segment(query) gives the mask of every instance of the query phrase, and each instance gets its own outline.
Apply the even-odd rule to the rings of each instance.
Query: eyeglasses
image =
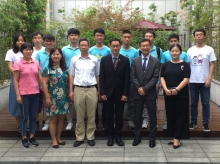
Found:
[[[104,35],[95,35],[95,37],[104,37]]]

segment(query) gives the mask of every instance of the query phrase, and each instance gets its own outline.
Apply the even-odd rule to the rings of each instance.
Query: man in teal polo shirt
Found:
[[[62,53],[65,60],[66,64],[68,68],[70,67],[70,63],[72,58],[80,53],[80,50],[78,46],[78,41],[80,37],[80,31],[78,29],[74,28],[70,28],[67,33],[68,33],[68,36],[67,36],[70,42],[70,44],[62,48]],[[66,114],[68,125],[67,123],[66,130],[71,130],[73,126],[73,116],[74,106],[72,102],[69,105],[69,110],[70,112]]]
[[[168,50],[164,52],[161,57],[160,63],[163,64],[166,62],[170,61],[172,58],[170,54],[170,51]],[[169,44],[170,46],[174,44],[179,44],[179,35],[177,34],[171,34],[168,39],[169,39]],[[186,53],[187,52],[183,52],[183,50],[180,56],[180,59],[188,63],[188,57]],[[167,128],[166,116],[166,112],[165,113],[165,123],[163,127],[164,130],[168,129]],[[166,108],[164,109],[166,110]]]
[[[120,49],[119,53],[124,56],[125,56],[129,59],[130,65],[131,66],[133,58],[138,57],[138,50],[131,46],[132,35],[130,31],[128,30],[124,30],[123,29],[121,38],[123,43],[122,47]],[[134,129],[134,122],[133,124],[134,118],[134,106],[133,91],[134,87],[132,82],[130,82],[129,91],[127,106],[127,125],[129,129]]]
[[[38,62],[40,66],[41,70],[41,74],[43,72],[44,68],[48,66],[49,62],[49,58],[50,50],[51,50],[55,40],[55,37],[54,36],[50,34],[47,34],[43,36],[43,40],[45,47],[46,48],[37,53],[36,57],[35,58]],[[43,110],[44,114],[44,118],[45,122],[43,129],[42,127],[42,131],[47,131],[49,127],[49,121],[50,121],[49,117],[46,116],[46,111],[48,107],[46,105],[45,101],[45,97],[42,99],[44,99],[43,104],[44,102],[44,109],[43,107],[44,111]]]

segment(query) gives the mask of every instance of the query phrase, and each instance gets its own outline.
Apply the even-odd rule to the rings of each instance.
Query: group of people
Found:
[[[180,139],[189,139],[189,129],[197,128],[198,106],[199,93],[201,98],[203,109],[203,128],[205,132],[210,131],[208,124],[210,117],[210,109],[209,105],[211,80],[214,68],[214,62],[216,59],[213,48],[205,44],[204,40],[207,32],[203,29],[196,29],[193,33],[195,44],[185,54],[179,44],[179,35],[173,34],[168,38],[170,46],[169,50],[163,53],[163,51],[154,45],[155,31],[147,30],[143,38],[139,42],[138,50],[131,46],[132,35],[129,30],[122,31],[121,40],[117,38],[112,38],[109,43],[109,47],[103,44],[105,37],[105,31],[101,28],[95,29],[93,34],[96,44],[90,48],[90,43],[88,39],[84,38],[80,38],[80,31],[75,28],[70,28],[67,36],[70,44],[61,49],[53,46],[55,40],[54,36],[50,34],[44,35],[38,32],[33,33],[32,38],[35,47],[26,42],[24,35],[18,34],[14,37],[13,48],[7,52],[5,60],[8,62],[8,67],[11,74],[11,78],[9,98],[9,114],[16,117],[18,128],[22,136],[22,146],[27,147],[31,144],[38,147],[38,142],[34,139],[35,130],[38,123],[36,114],[40,112],[39,108],[43,108],[45,122],[42,130],[49,130],[51,135],[53,148],[57,148],[61,145],[65,145],[65,141],[60,138],[62,131],[65,114],[68,122],[66,130],[71,130],[73,126],[73,111],[75,108],[76,114],[76,125],[75,130],[76,140],[73,146],[77,147],[84,143],[85,137],[90,146],[95,146],[95,138],[94,134],[99,125],[98,102],[101,101],[102,105],[102,126],[107,132],[108,137],[107,146],[113,146],[114,142],[119,146],[125,145],[121,139],[123,123],[123,116],[125,101],[128,105],[127,110],[127,124],[129,128],[134,130],[135,138],[132,145],[137,147],[141,142],[141,129],[149,127],[150,131],[149,138],[149,147],[156,147],[157,116],[157,103],[159,88],[163,87],[165,100],[166,122],[163,128],[167,130],[169,136],[174,138],[169,144],[175,149],[181,146]],[[191,113],[191,122],[189,125],[189,106]],[[43,100],[43,107],[39,106],[41,99]],[[26,133],[29,130],[30,136],[28,140]],[[29,117],[29,128],[27,126],[27,121]],[[191,100],[191,106],[189,103],[189,97]],[[45,47],[41,46],[43,41]],[[85,117],[87,122],[85,127]]]

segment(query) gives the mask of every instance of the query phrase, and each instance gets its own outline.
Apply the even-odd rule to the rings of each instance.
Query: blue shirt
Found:
[[[124,56],[129,58],[130,65],[130,67],[132,63],[132,59],[139,56],[139,54],[138,50],[133,47],[129,47],[131,48],[127,50],[122,47],[121,48],[119,52],[120,54]]]
[[[38,52],[35,58],[38,62],[40,66],[41,70],[40,70],[42,74],[43,72],[43,70],[48,66],[49,62],[49,54],[46,52],[45,47],[44,49]]]
[[[169,50],[167,51],[166,51],[162,54],[161,58],[160,63],[164,64],[164,63],[169,61],[173,59],[172,58]],[[184,61],[188,63],[188,57],[186,53],[187,52],[182,52],[179,58]]]
[[[156,46],[152,46],[154,47],[150,50],[149,54],[153,57],[157,58],[158,59],[159,54],[158,56],[157,51],[157,50]],[[163,53],[163,52],[160,48],[160,58],[162,58],[161,57]],[[159,59],[159,60],[160,60],[160,59]]]
[[[62,53],[66,63],[67,68],[69,68],[72,57],[78,55],[80,53],[80,49],[77,47],[74,49],[72,48],[70,44],[62,48]]]
[[[111,50],[106,46],[105,46],[100,49],[99,49],[95,46],[91,47],[89,50],[89,54],[90,54],[97,57],[98,61],[100,62],[102,57],[106,56],[110,54],[111,54]]]

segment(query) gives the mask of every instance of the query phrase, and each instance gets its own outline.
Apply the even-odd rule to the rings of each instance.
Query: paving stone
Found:
[[[48,162],[52,163],[57,162],[81,162],[82,161],[82,157],[72,157],[74,156],[70,157],[65,157],[67,156],[61,157],[53,157],[55,156],[49,157],[45,157],[45,156],[41,158],[40,162]]]
[[[0,162],[16,162],[16,163],[17,164],[17,162],[27,162],[27,161],[30,162],[36,162],[40,161],[41,157],[25,157],[25,159],[22,155],[22,157],[2,157],[0,158]]]
[[[220,153],[220,149],[218,148],[203,148],[204,152],[208,153],[212,152],[216,152]]]
[[[181,153],[177,152],[167,153],[165,151],[165,156],[168,157],[182,157],[197,158],[205,158],[203,157],[207,158],[209,157],[203,152],[204,153],[194,153],[196,152],[192,153],[182,152]]]
[[[198,144],[197,140],[191,139],[193,140],[189,139],[191,140],[181,140],[181,143],[185,144],[186,143],[194,144]],[[162,145],[163,144],[166,144],[172,141],[172,139],[170,140],[161,140]]]
[[[9,151],[2,157],[26,157],[24,158],[29,157],[42,157],[43,156],[45,152],[43,151],[39,151],[31,152],[33,151],[29,152],[25,152],[25,153],[22,151],[17,152],[13,151]]]
[[[0,145],[3,144],[14,144],[18,142],[18,140],[0,140]]]
[[[3,148],[10,148],[15,144],[13,143],[0,143],[0,149]]]
[[[163,149],[165,153],[176,153],[174,152],[183,153],[203,153],[204,151],[200,148],[188,147],[190,146],[186,147],[183,146],[179,147],[181,148],[175,149],[171,146],[169,147],[164,147]]]
[[[59,148],[57,149],[53,148],[49,148],[45,154],[44,153],[45,158],[47,156],[53,156],[57,157],[61,156],[65,157],[63,156],[77,156],[82,157],[84,155],[85,149],[83,148],[78,148],[77,150],[72,148]]]
[[[191,147],[197,149],[195,148],[200,148],[201,150],[201,146],[197,143],[182,143],[181,141],[181,147]],[[162,144],[163,149],[164,148],[169,147],[174,147],[172,145],[168,145],[168,143],[164,144]]]
[[[157,162],[167,162],[166,158],[164,157],[159,157],[156,156],[152,157],[126,157],[124,158],[124,162],[127,162],[125,163],[130,162],[154,162],[152,163]]]
[[[207,156],[210,158],[220,158],[220,153],[214,152],[206,152]]]
[[[163,153],[153,152],[155,153],[150,152],[146,153],[137,152],[139,153],[135,152],[125,152],[125,157],[149,157],[153,156],[160,157],[165,157],[165,154]]]
[[[51,144],[47,143],[39,143],[39,145],[35,148],[49,148]],[[19,142],[15,144],[14,143],[13,148],[22,148],[22,146],[20,142]],[[34,146],[30,145],[28,146],[32,147]]]
[[[156,148],[150,148],[149,146],[145,148],[140,148],[137,146],[132,146],[134,147],[130,147],[125,149],[125,153],[134,153],[132,152],[141,153],[164,153],[163,148],[158,149]]]
[[[219,164],[220,162],[220,158],[209,158],[212,163],[218,163]]]
[[[12,148],[8,147],[6,148],[5,146],[4,148],[0,148],[0,152],[4,152],[3,153],[8,151]]]
[[[82,162],[106,162],[104,163],[109,162],[123,162],[124,161],[124,157],[83,157]]]
[[[120,152],[106,151],[102,151],[104,152],[85,152],[84,157],[124,157],[124,151]]]
[[[220,149],[220,145],[214,145],[210,144],[212,145],[206,144],[201,144],[200,147],[201,145],[202,149]]]
[[[21,148],[13,147],[8,151],[19,152],[21,151],[25,153],[26,152],[34,152],[38,151],[47,152],[45,151],[49,148],[42,148],[30,146],[29,148],[19,147]]]
[[[212,145],[210,144],[215,145],[220,145],[220,140],[197,140],[197,141],[200,145],[207,144]]]
[[[174,163],[178,162],[193,163],[193,162],[195,163],[199,162],[197,163],[210,163],[210,160],[207,158],[193,158],[179,157],[166,157],[168,163],[169,162],[176,162]]]

